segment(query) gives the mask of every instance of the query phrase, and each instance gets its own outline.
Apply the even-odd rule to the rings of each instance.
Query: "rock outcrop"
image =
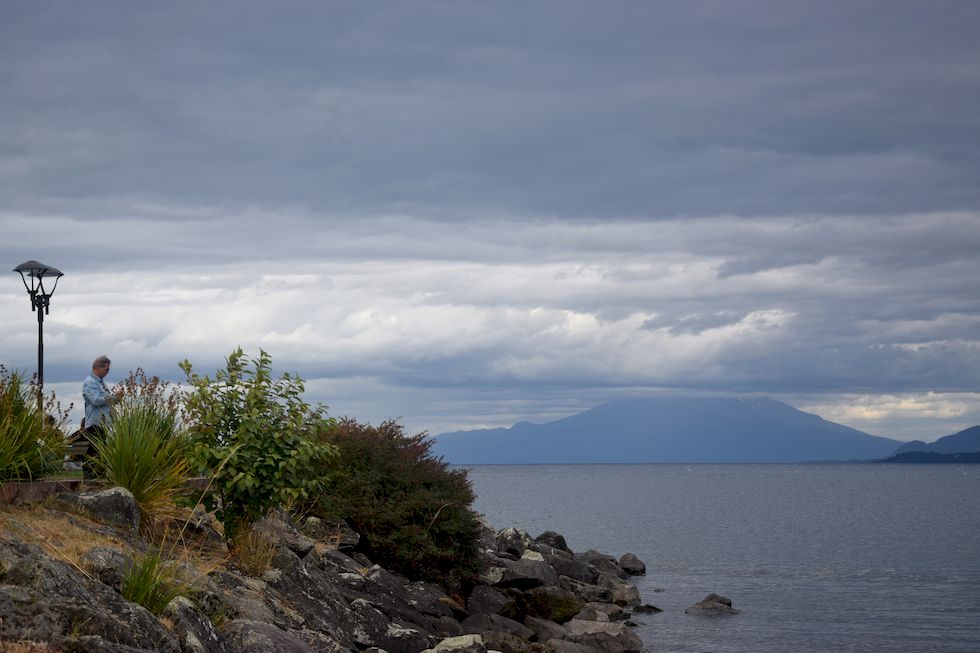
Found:
[[[432,583],[414,582],[375,565],[353,550],[358,537],[337,527],[313,523],[314,529],[292,527],[286,519],[267,519],[258,528],[278,543],[271,568],[255,578],[228,566],[200,575],[158,615],[121,597],[123,578],[141,549],[117,550],[100,542],[71,562],[7,533],[0,534],[0,612],[5,642],[47,642],[56,650],[75,651],[200,653],[303,652],[309,651],[393,653],[446,652],[634,653],[643,644],[625,624],[640,601],[636,588],[623,579],[643,563],[626,556],[620,560],[594,551],[574,555],[560,534],[548,531],[535,538],[516,528],[484,533],[481,539],[485,572],[466,597],[449,596]],[[134,542],[139,518],[131,495],[117,488],[82,497],[61,496],[52,511],[71,508],[70,520],[97,519],[91,529],[103,534],[114,527],[120,542]],[[343,535],[329,541],[319,538],[324,532]],[[215,544],[205,533],[201,541]]]
[[[731,600],[727,598],[711,592],[706,598],[686,609],[685,613],[691,615],[712,617],[738,614],[739,610],[733,609]]]

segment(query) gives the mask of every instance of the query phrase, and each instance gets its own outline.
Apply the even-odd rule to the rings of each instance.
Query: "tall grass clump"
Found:
[[[131,391],[121,393],[121,400],[114,404],[112,418],[102,437],[94,437],[91,442],[96,451],[93,467],[96,475],[125,488],[133,494],[141,514],[141,522],[145,532],[150,532],[159,521],[176,514],[176,499],[184,492],[190,472],[188,457],[189,445],[175,405],[167,402],[165,392],[160,392],[158,379],[149,392],[141,392],[138,385],[129,386]]]
[[[63,427],[67,419],[67,411],[61,411],[53,395],[40,396],[35,385],[26,381],[20,373],[10,371],[0,364],[0,481],[29,480],[61,470],[66,449]]]
[[[186,591],[188,585],[180,579],[173,566],[158,551],[150,551],[138,557],[123,577],[121,595],[129,601],[142,605],[155,614],[159,615],[171,600]]]

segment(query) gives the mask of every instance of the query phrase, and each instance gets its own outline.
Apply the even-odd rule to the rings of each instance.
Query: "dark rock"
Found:
[[[599,572],[597,568],[590,564],[573,558],[566,558],[559,556],[546,557],[548,562],[557,573],[561,576],[566,576],[587,584],[595,584],[599,577]]]
[[[533,644],[526,639],[513,634],[500,631],[488,631],[482,635],[485,645],[489,651],[499,651],[502,653],[550,653],[545,647],[539,644]]]
[[[500,615],[493,614],[491,615],[473,615],[462,622],[461,626],[463,633],[470,634],[482,634],[486,632],[495,630],[510,633],[529,640],[534,636],[534,632],[526,626],[518,622]]]
[[[424,614],[435,617],[452,617],[460,621],[469,616],[467,609],[456,600],[446,595],[437,584],[421,581],[416,581],[405,585],[403,589],[409,604]]]
[[[560,581],[558,573],[547,563],[543,559],[539,560],[524,557],[516,561],[503,561],[503,569],[499,581],[492,584],[499,587],[511,587],[523,590],[544,585],[558,585]]]
[[[560,534],[550,530],[542,533],[533,539],[537,543],[546,545],[549,547],[560,550],[569,554],[573,553],[568,547],[565,538]]]
[[[542,586],[525,591],[523,596],[527,614],[559,623],[567,621],[573,617],[582,609],[584,602],[577,597],[570,591],[557,586]]]
[[[706,598],[686,609],[685,614],[700,616],[720,616],[738,614],[740,611],[733,608],[730,599],[713,593],[711,593]]]
[[[103,523],[122,528],[135,533],[138,529],[140,521],[139,511],[134,497],[127,489],[120,487],[113,487],[101,491],[73,494],[69,493],[58,495],[58,502],[85,512]]]
[[[228,649],[236,653],[315,653],[314,649],[307,644],[303,639],[296,635],[285,631],[265,622],[248,620],[233,620],[224,624],[223,633],[227,642]]]
[[[550,620],[540,618],[532,616],[527,616],[523,623],[535,633],[531,640],[544,643],[550,639],[562,639],[567,633],[567,629],[563,626]]]
[[[658,613],[662,612],[662,610],[650,604],[644,604],[634,607],[632,612],[639,614],[651,614]]]
[[[181,648],[182,653],[225,653],[226,649],[224,643],[211,620],[206,616],[186,597],[178,596],[169,603],[164,610],[162,615],[170,620],[173,625],[171,630],[176,636]]]
[[[134,562],[132,557],[116,549],[107,547],[96,547],[83,554],[79,559],[79,564],[101,582],[117,592],[121,591],[123,578]]]
[[[610,623],[573,619],[566,624],[568,631],[567,640],[611,653],[638,653],[642,648],[642,642],[637,635],[624,625],[619,623]]]
[[[613,557],[591,549],[583,553],[574,554],[574,559],[591,565],[595,567],[601,572],[624,579],[628,576],[626,573],[619,565]]]
[[[503,612],[514,605],[514,599],[492,588],[485,585],[476,585],[471,592],[467,600],[466,607],[471,614],[499,614]]]
[[[628,575],[631,576],[646,575],[646,567],[645,563],[632,553],[626,553],[619,559],[618,563],[619,567]]]

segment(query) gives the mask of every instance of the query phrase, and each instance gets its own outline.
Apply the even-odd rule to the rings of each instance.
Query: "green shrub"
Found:
[[[423,433],[408,437],[396,421],[387,421],[377,427],[361,424],[347,417],[324,432],[324,437],[339,449],[338,471],[325,480],[323,491],[307,509],[310,513],[326,519],[346,519],[362,538],[359,547],[375,562],[413,578],[438,582],[451,591],[472,580],[479,571],[478,544],[479,522],[471,506],[475,497],[464,470],[450,470],[448,465],[431,454],[432,441]]]
[[[225,369],[217,371],[214,379],[194,374],[190,361],[180,363],[192,390],[185,395],[185,409],[194,445],[193,458],[200,470],[211,476],[214,490],[221,500],[216,515],[224,523],[226,539],[233,544],[237,536],[272,508],[310,499],[319,489],[321,477],[329,473],[329,462],[336,452],[331,446],[314,435],[330,426],[331,421],[324,416],[324,407],[308,405],[302,398],[304,387],[301,378],[286,373],[276,381],[271,375],[271,356],[262,350],[258,359],[247,361],[240,347],[227,358]]]
[[[46,397],[39,396],[34,383],[27,383],[19,373],[9,371],[0,364],[0,481],[27,480],[62,470],[66,446],[63,427],[67,419],[67,411],[62,412],[52,393]]]
[[[181,429],[176,414],[163,403],[156,401],[153,397],[130,394],[114,406],[112,418],[101,437],[92,437],[92,444],[96,452],[93,461],[95,475],[127,489],[133,494],[141,515],[141,529],[147,533],[152,532],[156,524],[176,513],[176,499],[185,489],[185,483],[190,473],[188,437]]]

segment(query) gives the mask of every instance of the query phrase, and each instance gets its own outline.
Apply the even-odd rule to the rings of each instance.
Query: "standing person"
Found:
[[[93,436],[101,437],[110,419],[110,408],[113,401],[113,396],[105,385],[104,380],[110,369],[111,361],[107,356],[103,355],[98,357],[93,361],[91,373],[83,382],[82,391],[85,412],[84,423],[84,432],[89,444],[86,456],[92,456],[95,452],[91,443]],[[86,478],[90,478],[90,463],[83,461],[83,474]]]

